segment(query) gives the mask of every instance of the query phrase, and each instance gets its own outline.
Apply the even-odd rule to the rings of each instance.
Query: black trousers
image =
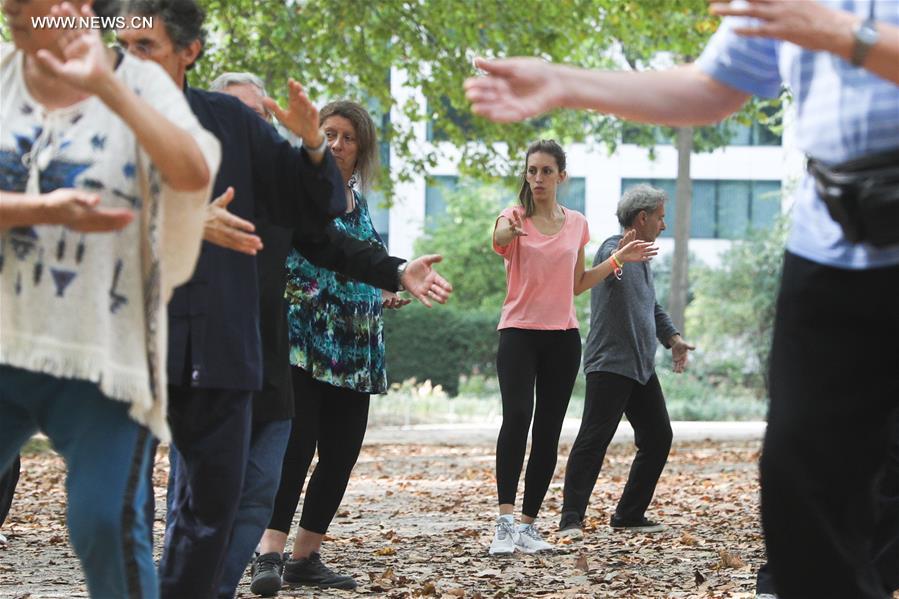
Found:
[[[288,533],[300,499],[307,473],[317,449],[319,459],[309,480],[299,526],[311,532],[325,534],[342,501],[353,468],[360,453],[367,425],[370,398],[369,394],[335,386],[313,379],[308,372],[300,368],[291,367],[295,400],[295,416],[281,471],[281,479],[269,528]]]
[[[624,413],[634,429],[637,453],[632,464],[627,482],[616,510],[616,515],[627,521],[637,521],[642,518],[652,498],[659,478],[666,463],[672,440],[672,430],[662,390],[655,374],[643,385],[630,378],[607,372],[588,373],[583,417],[579,432],[568,459],[565,477],[563,511],[576,512],[580,518],[584,518],[591,494],[601,469],[605,454]]]
[[[879,515],[875,535],[874,550],[876,566],[886,591],[899,591],[899,409],[894,414],[893,420],[891,448],[886,469],[883,474],[879,488]],[[756,593],[776,594],[768,564],[763,564],[758,570]]]
[[[20,471],[20,458],[17,456],[13,462],[5,472],[0,477],[0,527],[1,529],[9,512],[19,477]]]
[[[234,521],[238,509],[247,461],[251,423],[251,391],[199,389],[169,386],[169,421],[175,446],[179,454],[175,478],[170,482],[169,503],[164,550],[159,566],[160,589],[162,599],[179,599],[189,597],[199,599],[216,598]]]
[[[881,599],[887,596],[875,565],[874,544],[878,515],[876,490],[887,463],[893,413],[899,406],[899,267],[852,271],[824,266],[787,253],[777,308],[770,368],[771,402],[761,464],[762,519],[770,567],[778,593],[786,599],[795,597]]]
[[[894,411],[893,424],[893,436],[887,464],[879,488],[879,502],[880,512],[875,534],[875,560],[883,582],[886,589],[892,591],[899,590],[899,409]]]
[[[503,421],[497,441],[496,458],[497,487],[499,504],[514,504],[527,444],[528,431],[533,417],[532,443],[526,472],[522,514],[536,518],[556,467],[559,438],[564,418],[580,364],[581,344],[578,329],[548,330],[501,329],[497,358],[497,371],[502,399]]]

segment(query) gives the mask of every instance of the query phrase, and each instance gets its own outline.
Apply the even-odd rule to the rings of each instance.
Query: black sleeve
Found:
[[[389,255],[386,249],[376,241],[363,241],[350,236],[329,225],[322,234],[312,235],[296,231],[293,238],[293,247],[312,263],[317,266],[331,270],[372,286],[390,291],[397,291],[397,267],[406,260]]]
[[[254,194],[257,204],[257,217],[264,217],[272,224],[313,232],[325,227],[330,221],[345,212],[346,202],[342,179],[330,150],[326,150],[321,164],[314,166],[305,149],[296,149],[270,125],[244,105],[242,116],[246,124],[253,163],[253,182]]]

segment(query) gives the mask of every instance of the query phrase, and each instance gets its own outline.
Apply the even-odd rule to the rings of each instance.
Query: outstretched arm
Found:
[[[118,230],[128,225],[134,219],[134,212],[126,208],[97,208],[100,199],[98,195],[77,189],[61,188],[49,193],[37,195],[31,195],[12,192],[0,192],[0,230],[16,227],[44,224],[63,225],[78,232],[105,232]]]
[[[408,263],[400,280],[397,276],[398,268],[405,260],[389,255],[382,245],[356,239],[330,226],[322,235],[294,234],[293,247],[315,265],[340,273],[348,277],[388,291],[398,291],[400,282],[405,289],[429,308],[432,301],[445,304],[452,291],[452,286],[433,268],[433,264],[442,260],[441,256],[433,255],[422,256]]]
[[[758,20],[756,25],[734,28],[735,33],[749,37],[764,37],[791,42],[808,50],[825,51],[850,61],[855,44],[854,32],[863,19],[849,12],[833,9],[819,3],[806,0],[749,0],[742,3],[713,3],[710,11],[719,16],[749,17]],[[871,48],[861,66],[883,79],[899,84],[899,26],[877,21],[876,28],[880,39]]]
[[[631,229],[622,238],[617,249],[605,260],[589,269],[585,269],[585,259],[583,246],[580,248],[575,268],[574,283],[574,294],[579,295],[605,280],[610,275],[621,265],[627,262],[644,262],[652,259],[658,252],[658,247],[649,242],[640,241],[635,239],[635,232]]]
[[[98,97],[132,130],[139,144],[146,152],[169,186],[177,191],[195,191],[205,188],[214,174],[210,172],[201,150],[191,134],[177,126],[115,76],[110,59],[110,51],[102,42],[99,31],[88,29],[76,29],[62,33],[58,41],[63,56],[61,60],[45,48],[38,51],[37,58],[47,70],[66,83]],[[65,2],[51,9],[51,15],[59,17],[94,17],[89,4],[83,4],[80,15],[71,4]]]
[[[740,109],[749,98],[748,94],[718,82],[693,64],[661,71],[631,72],[599,71],[549,63],[538,58],[511,58],[498,60],[477,59],[476,65],[487,72],[486,76],[467,79],[465,83],[466,94],[475,113],[498,122],[517,121],[544,113],[555,108],[590,109],[634,121],[675,126],[712,124],[719,121]]]

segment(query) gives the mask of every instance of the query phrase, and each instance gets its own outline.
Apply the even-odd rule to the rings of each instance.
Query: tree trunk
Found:
[[[692,184],[690,172],[690,163],[693,146],[693,127],[677,128],[676,145],[678,156],[678,168],[676,186],[676,209],[674,237],[675,241],[668,311],[676,328],[685,335],[684,323],[688,289],[688,249],[690,232],[692,193]]]

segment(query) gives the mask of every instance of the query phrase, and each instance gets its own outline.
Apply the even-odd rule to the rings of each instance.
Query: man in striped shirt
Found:
[[[807,175],[796,190],[776,320],[771,365],[771,404],[761,468],[763,526],[775,585],[782,597],[843,597],[883,599],[894,582],[881,579],[874,566],[875,485],[887,459],[891,416],[899,407],[899,309],[899,243],[882,247],[849,241],[816,192],[813,180]],[[797,105],[798,144],[808,156],[828,165],[899,148],[899,0],[859,0],[829,1],[751,0],[712,5],[712,12],[727,17],[695,64],[654,72],[593,72],[526,58],[477,62],[488,75],[466,81],[466,91],[475,113],[499,121],[516,121],[559,107],[593,109],[631,120],[677,126],[712,124],[739,110],[752,94],[772,98],[788,85]]]

